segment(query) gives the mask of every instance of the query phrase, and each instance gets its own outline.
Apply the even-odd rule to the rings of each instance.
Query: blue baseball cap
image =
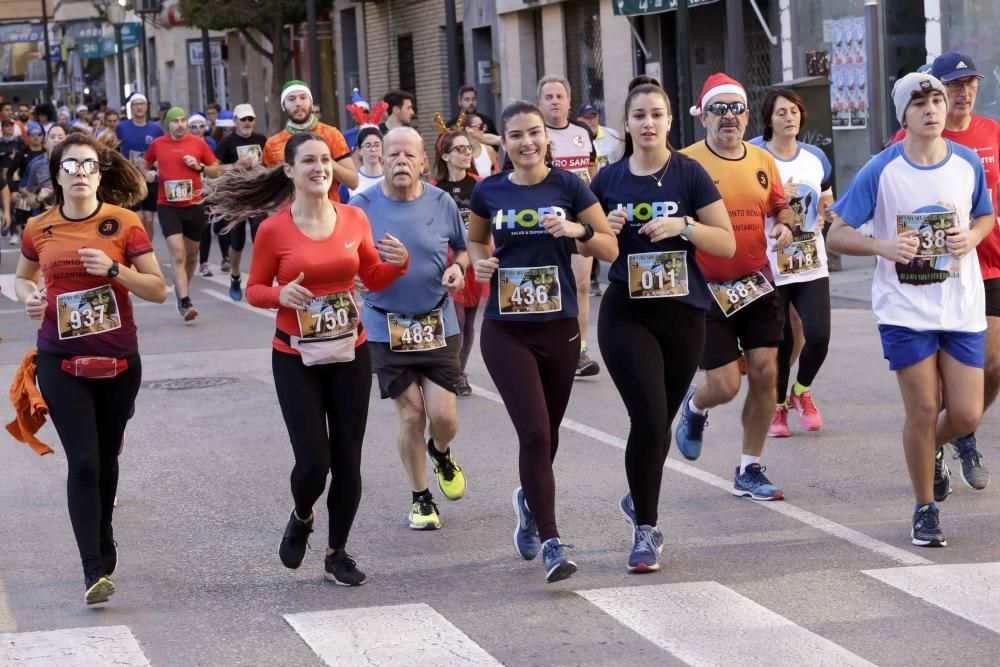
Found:
[[[930,73],[943,82],[948,82],[961,78],[973,76],[983,79],[983,75],[978,72],[972,58],[967,54],[956,51],[948,51],[935,58],[932,64]]]
[[[577,112],[577,117],[585,117],[592,114],[599,114],[598,109],[591,104],[587,103],[580,106]]]

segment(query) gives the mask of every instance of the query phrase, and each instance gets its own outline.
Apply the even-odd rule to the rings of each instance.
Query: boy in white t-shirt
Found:
[[[897,81],[892,91],[897,118],[907,131],[905,139],[881,152],[862,168],[833,210],[837,217],[826,239],[831,249],[849,255],[877,255],[872,300],[885,355],[896,374],[906,413],[903,435],[904,452],[916,501],[911,534],[914,546],[946,546],[933,493],[935,448],[975,429],[981,419],[985,341],[985,296],[975,247],[991,232],[995,221],[982,163],[972,150],[941,138],[947,112],[947,97],[943,83],[927,73],[910,73]],[[856,229],[872,219],[875,237],[866,239]]]

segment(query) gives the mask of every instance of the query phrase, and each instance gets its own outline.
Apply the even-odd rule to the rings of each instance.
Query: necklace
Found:
[[[669,167],[670,161],[669,156],[667,162],[663,169],[658,177],[653,174],[648,175],[655,180],[658,187],[662,187],[662,180],[665,175],[665,173]]]

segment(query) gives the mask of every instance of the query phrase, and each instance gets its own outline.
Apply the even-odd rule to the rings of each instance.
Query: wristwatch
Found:
[[[119,272],[119,265],[117,261],[113,259],[112,264],[107,273],[107,277],[114,278],[118,276]]]
[[[679,235],[682,240],[686,241],[690,241],[690,236],[695,228],[695,224],[693,219],[688,216],[684,216],[683,218],[686,224],[685,228],[681,232]]]
[[[590,224],[586,223],[579,223],[584,229],[584,234],[576,241],[583,242],[587,242],[591,240],[594,236],[595,232],[593,228]]]

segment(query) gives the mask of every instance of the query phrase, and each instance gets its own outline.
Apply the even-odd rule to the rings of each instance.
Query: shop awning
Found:
[[[615,15],[633,16],[642,15],[648,15],[677,10],[678,0],[613,0],[613,10]],[[719,0],[687,0],[688,7],[693,7],[710,4]]]

